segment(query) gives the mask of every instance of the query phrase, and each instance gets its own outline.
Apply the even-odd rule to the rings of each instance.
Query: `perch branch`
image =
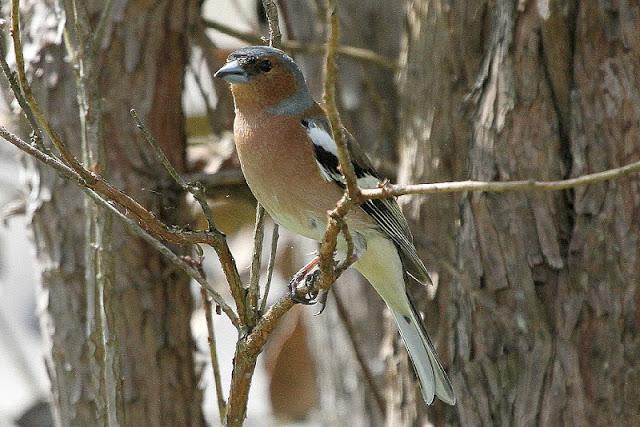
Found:
[[[245,318],[245,324],[250,335],[242,336],[238,339],[234,356],[230,390],[224,424],[228,427],[242,426],[246,415],[249,393],[258,355],[262,349],[264,342],[252,353],[247,350],[248,342],[255,329],[254,327],[265,319],[260,317],[258,305],[259,293],[259,276],[261,261],[262,246],[264,234],[264,222],[265,212],[263,206],[256,204],[256,220],[254,236],[254,248],[249,288],[247,293],[245,312],[240,312]],[[269,45],[279,48],[281,39],[277,6],[273,0],[262,0],[269,24]],[[276,320],[271,326],[269,333],[274,329]]]
[[[332,129],[332,135],[337,147],[337,151],[341,172],[345,179],[346,183],[346,193],[350,199],[354,200],[358,198],[360,191],[358,186],[357,179],[348,149],[345,132],[337,109],[336,96],[337,66],[336,62],[337,44],[339,36],[339,28],[335,0],[328,0],[329,20],[329,27],[327,43],[327,50],[325,67],[324,96],[324,101],[326,113]]]
[[[320,256],[319,267],[321,272],[318,282],[319,289],[328,291],[343,271],[347,269],[353,261],[353,245],[344,218],[360,197],[360,190],[354,168],[350,158],[344,129],[341,122],[336,102],[336,86],[337,70],[336,59],[339,28],[335,0],[327,0],[328,21],[327,51],[325,66],[324,97],[325,110],[331,126],[333,138],[336,144],[340,170],[346,182],[345,193],[333,210],[328,213],[328,224],[320,248]],[[338,236],[341,231],[344,231],[348,249],[347,257],[337,268],[334,259]]]

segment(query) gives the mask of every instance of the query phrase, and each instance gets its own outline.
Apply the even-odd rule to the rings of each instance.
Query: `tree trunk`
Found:
[[[86,217],[90,213],[77,186],[52,174],[39,166],[33,180],[33,226],[46,305],[42,314],[44,335],[49,339],[50,353],[47,363],[52,382],[54,412],[57,425],[203,425],[200,392],[194,366],[190,321],[193,304],[188,279],[139,239],[129,235],[119,223],[98,225],[106,237],[103,243],[94,241]],[[171,224],[181,224],[183,198],[148,150],[130,118],[129,110],[135,107],[178,170],[185,168],[185,132],[181,102],[184,69],[188,58],[186,30],[197,12],[196,2],[191,0],[150,2],[132,1],[114,2],[103,39],[99,45],[94,80],[99,104],[90,105],[90,114],[96,115],[99,148],[104,154],[104,175]],[[55,19],[52,2],[23,1],[25,14],[23,18],[25,43],[37,97],[47,112],[54,127],[80,159],[81,154],[76,81],[57,30],[60,21]],[[81,14],[85,7],[95,29],[104,2],[78,2]],[[88,271],[102,272],[102,292],[93,289]],[[87,166],[102,168],[98,163]]]
[[[428,417],[438,425],[637,425],[640,421],[639,321],[640,245],[640,187],[637,176],[568,191],[548,193],[470,193],[460,196],[402,197],[406,213],[411,216],[419,249],[439,278],[435,300],[424,298],[427,326],[451,375],[459,403],[452,408],[436,405]],[[467,178],[480,180],[561,179],[616,167],[640,159],[640,111],[637,99],[640,92],[640,8],[633,2],[572,1],[520,2],[450,2],[443,4],[419,0],[408,3],[408,16],[401,79],[401,182],[418,182]],[[414,398],[415,390],[401,387],[411,375],[407,368],[396,375],[392,384],[395,400],[387,418],[388,425],[407,425],[425,417],[423,406]]]

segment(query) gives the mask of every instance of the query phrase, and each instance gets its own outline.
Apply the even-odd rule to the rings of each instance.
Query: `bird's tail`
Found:
[[[419,380],[423,398],[427,404],[432,404],[435,395],[444,402],[450,405],[455,405],[456,399],[450,381],[440,362],[433,344],[426,331],[414,306],[409,299],[409,304],[411,308],[410,315],[404,315],[392,309],[392,312],[398,325],[399,330],[412,361]]]

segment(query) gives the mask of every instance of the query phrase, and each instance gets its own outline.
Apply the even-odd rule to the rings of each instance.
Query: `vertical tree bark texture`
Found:
[[[104,299],[108,333],[108,348],[115,352],[112,360],[96,352],[96,346],[87,337],[88,323],[94,315],[85,287],[83,196],[76,186],[59,178],[42,167],[34,178],[33,225],[44,293],[43,331],[50,342],[49,368],[54,396],[53,403],[57,425],[103,425],[116,422],[122,425],[203,425],[200,392],[192,354],[194,347],[190,331],[192,300],[187,277],[177,271],[142,241],[129,235],[120,224],[114,223],[111,253],[116,272],[113,284],[105,289]],[[180,223],[182,197],[148,150],[130,118],[129,109],[136,108],[178,170],[185,168],[184,119],[181,106],[184,68],[188,57],[186,30],[197,12],[196,2],[191,0],[150,2],[132,1],[114,2],[107,30],[97,56],[99,88],[102,99],[104,146],[107,178],[172,224]],[[23,1],[25,45],[37,95],[48,112],[54,127],[79,157],[79,128],[74,76],[56,28],[60,24],[53,11],[53,2]],[[90,362],[97,359],[112,365],[105,368],[115,376],[115,389],[111,391],[106,408],[97,394],[102,380]],[[87,7],[95,25],[104,2],[77,2],[82,8]]]
[[[637,425],[640,421],[640,290],[640,188],[637,175],[632,177],[569,191],[549,193],[465,194],[461,196],[406,197],[402,199],[413,223],[419,249],[440,279],[435,300],[424,302],[427,324],[450,371],[459,402],[453,409],[437,405],[428,417],[437,424],[468,425]],[[640,5],[630,1],[553,1],[437,2],[419,0],[407,2],[408,14],[401,80],[401,182],[418,182],[467,178],[480,180],[563,179],[619,166],[640,159]],[[409,370],[399,371],[391,383],[395,399],[387,418],[388,425],[405,425],[424,417],[422,406],[402,385],[410,376]]]

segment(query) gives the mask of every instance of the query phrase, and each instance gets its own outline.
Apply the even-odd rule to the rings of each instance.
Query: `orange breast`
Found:
[[[341,190],[332,182],[328,182],[322,177],[314,156],[313,149],[305,130],[297,118],[289,116],[275,116],[265,113],[248,117],[237,111],[234,126],[234,133],[237,150],[243,171],[248,184],[256,198],[273,218],[286,228],[310,238],[318,240],[322,238],[326,222],[326,212],[334,207],[341,196]]]

